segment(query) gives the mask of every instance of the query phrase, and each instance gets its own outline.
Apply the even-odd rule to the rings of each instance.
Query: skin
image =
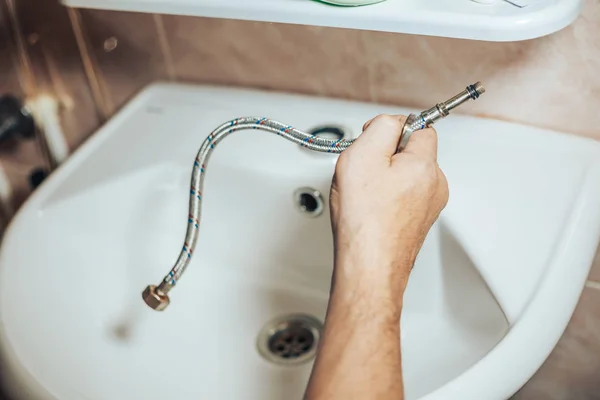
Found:
[[[396,153],[405,116],[380,115],[366,123],[361,134],[354,144],[339,157],[332,185],[330,202],[335,251],[334,273],[322,340],[305,396],[305,400],[398,400],[404,398],[400,338],[400,320],[403,303],[403,297],[412,267],[427,234],[448,201],[448,187],[446,179],[437,163],[437,135],[434,129],[425,129],[414,133],[403,153]]]

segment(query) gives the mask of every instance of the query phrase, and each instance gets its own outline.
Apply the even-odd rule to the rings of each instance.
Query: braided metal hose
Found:
[[[293,142],[315,151],[339,154],[351,145],[355,139],[347,139],[333,140],[311,135],[288,125],[262,117],[241,117],[223,124],[210,133],[201,146],[193,165],[190,190],[188,224],[183,246],[174,266],[157,287],[149,286],[144,293],[144,299],[149,306],[158,310],[165,309],[169,302],[167,294],[176,284],[188,266],[197,242],[201,215],[202,193],[207,164],[214,149],[218,143],[233,132],[252,129],[266,131],[285,138]]]
[[[352,145],[355,139],[345,139],[333,140],[311,135],[288,125],[262,117],[242,117],[230,121],[223,124],[210,133],[201,146],[194,162],[192,173],[190,190],[188,223],[184,243],[180,253],[173,267],[158,286],[150,285],[145,289],[142,296],[147,305],[156,310],[162,311],[168,306],[169,302],[168,292],[174,287],[185,271],[188,266],[197,243],[201,215],[202,193],[206,168],[211,154],[218,143],[233,132],[252,129],[270,132],[315,151],[339,154]],[[411,114],[405,123],[399,145],[398,151],[402,150],[413,131],[427,127],[439,119],[448,115],[449,110],[470,99],[476,99],[484,90],[480,83],[468,86],[465,91],[446,102],[437,105],[433,108],[422,113],[418,116]],[[446,107],[451,102],[452,107]],[[455,101],[458,97],[462,101]]]

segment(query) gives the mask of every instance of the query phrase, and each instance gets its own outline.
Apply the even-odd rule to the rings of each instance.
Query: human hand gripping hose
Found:
[[[260,130],[272,133],[314,151],[339,154],[352,145],[354,139],[345,139],[335,140],[323,138],[308,134],[293,127],[264,117],[242,117],[226,122],[210,133],[201,146],[194,161],[192,170],[186,235],[181,251],[174,265],[158,286],[148,285],[142,294],[143,299],[148,306],[157,311],[162,311],[169,305],[170,301],[168,294],[180,279],[189,264],[197,242],[201,218],[202,193],[204,180],[209,159],[213,151],[220,141],[234,132],[245,130]],[[401,153],[413,132],[429,127],[438,120],[448,116],[451,110],[468,101],[477,99],[486,89],[478,82],[469,86],[463,91],[450,99],[416,115],[412,113],[408,116],[403,128],[397,151]]]

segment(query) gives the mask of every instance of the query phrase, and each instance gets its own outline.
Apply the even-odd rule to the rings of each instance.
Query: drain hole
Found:
[[[294,196],[297,207],[301,212],[309,216],[314,217],[321,215],[324,210],[324,201],[319,190],[307,187],[302,188],[298,189],[294,192]]]
[[[314,128],[308,132],[312,135],[326,139],[337,140],[343,139],[346,135],[346,131],[343,127],[335,125],[326,125],[322,126]]]
[[[318,202],[317,200],[312,194],[306,193],[302,193],[300,196],[300,200],[299,202],[300,206],[304,211],[313,213],[317,208],[318,206]]]
[[[311,317],[302,315],[295,315],[293,316],[280,318],[272,322],[265,326],[259,335],[257,343],[259,352],[263,357],[269,361],[276,363],[290,365],[297,365],[308,361],[314,358],[321,330],[321,323],[317,320]]]

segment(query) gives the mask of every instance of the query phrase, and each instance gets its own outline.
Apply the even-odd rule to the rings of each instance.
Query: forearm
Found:
[[[323,335],[307,391],[306,400],[400,400],[404,398],[403,389],[400,338],[400,317],[404,292],[415,258],[429,230],[448,200],[447,180],[437,164],[437,136],[433,129],[424,129],[411,137],[403,152],[398,154],[398,143],[402,135],[405,117],[381,115],[366,123],[361,134],[353,145],[342,153],[337,162],[330,195],[331,218],[335,245],[335,261],[333,282]]]
[[[354,399],[367,400],[375,399],[388,400],[403,400],[403,389],[400,342],[400,316],[402,304],[402,293],[391,286],[389,277],[380,276],[363,265],[354,265],[356,261],[336,260],[336,274],[327,312],[326,322],[320,349],[306,394],[306,400],[350,400]],[[354,276],[339,276],[351,274]]]

